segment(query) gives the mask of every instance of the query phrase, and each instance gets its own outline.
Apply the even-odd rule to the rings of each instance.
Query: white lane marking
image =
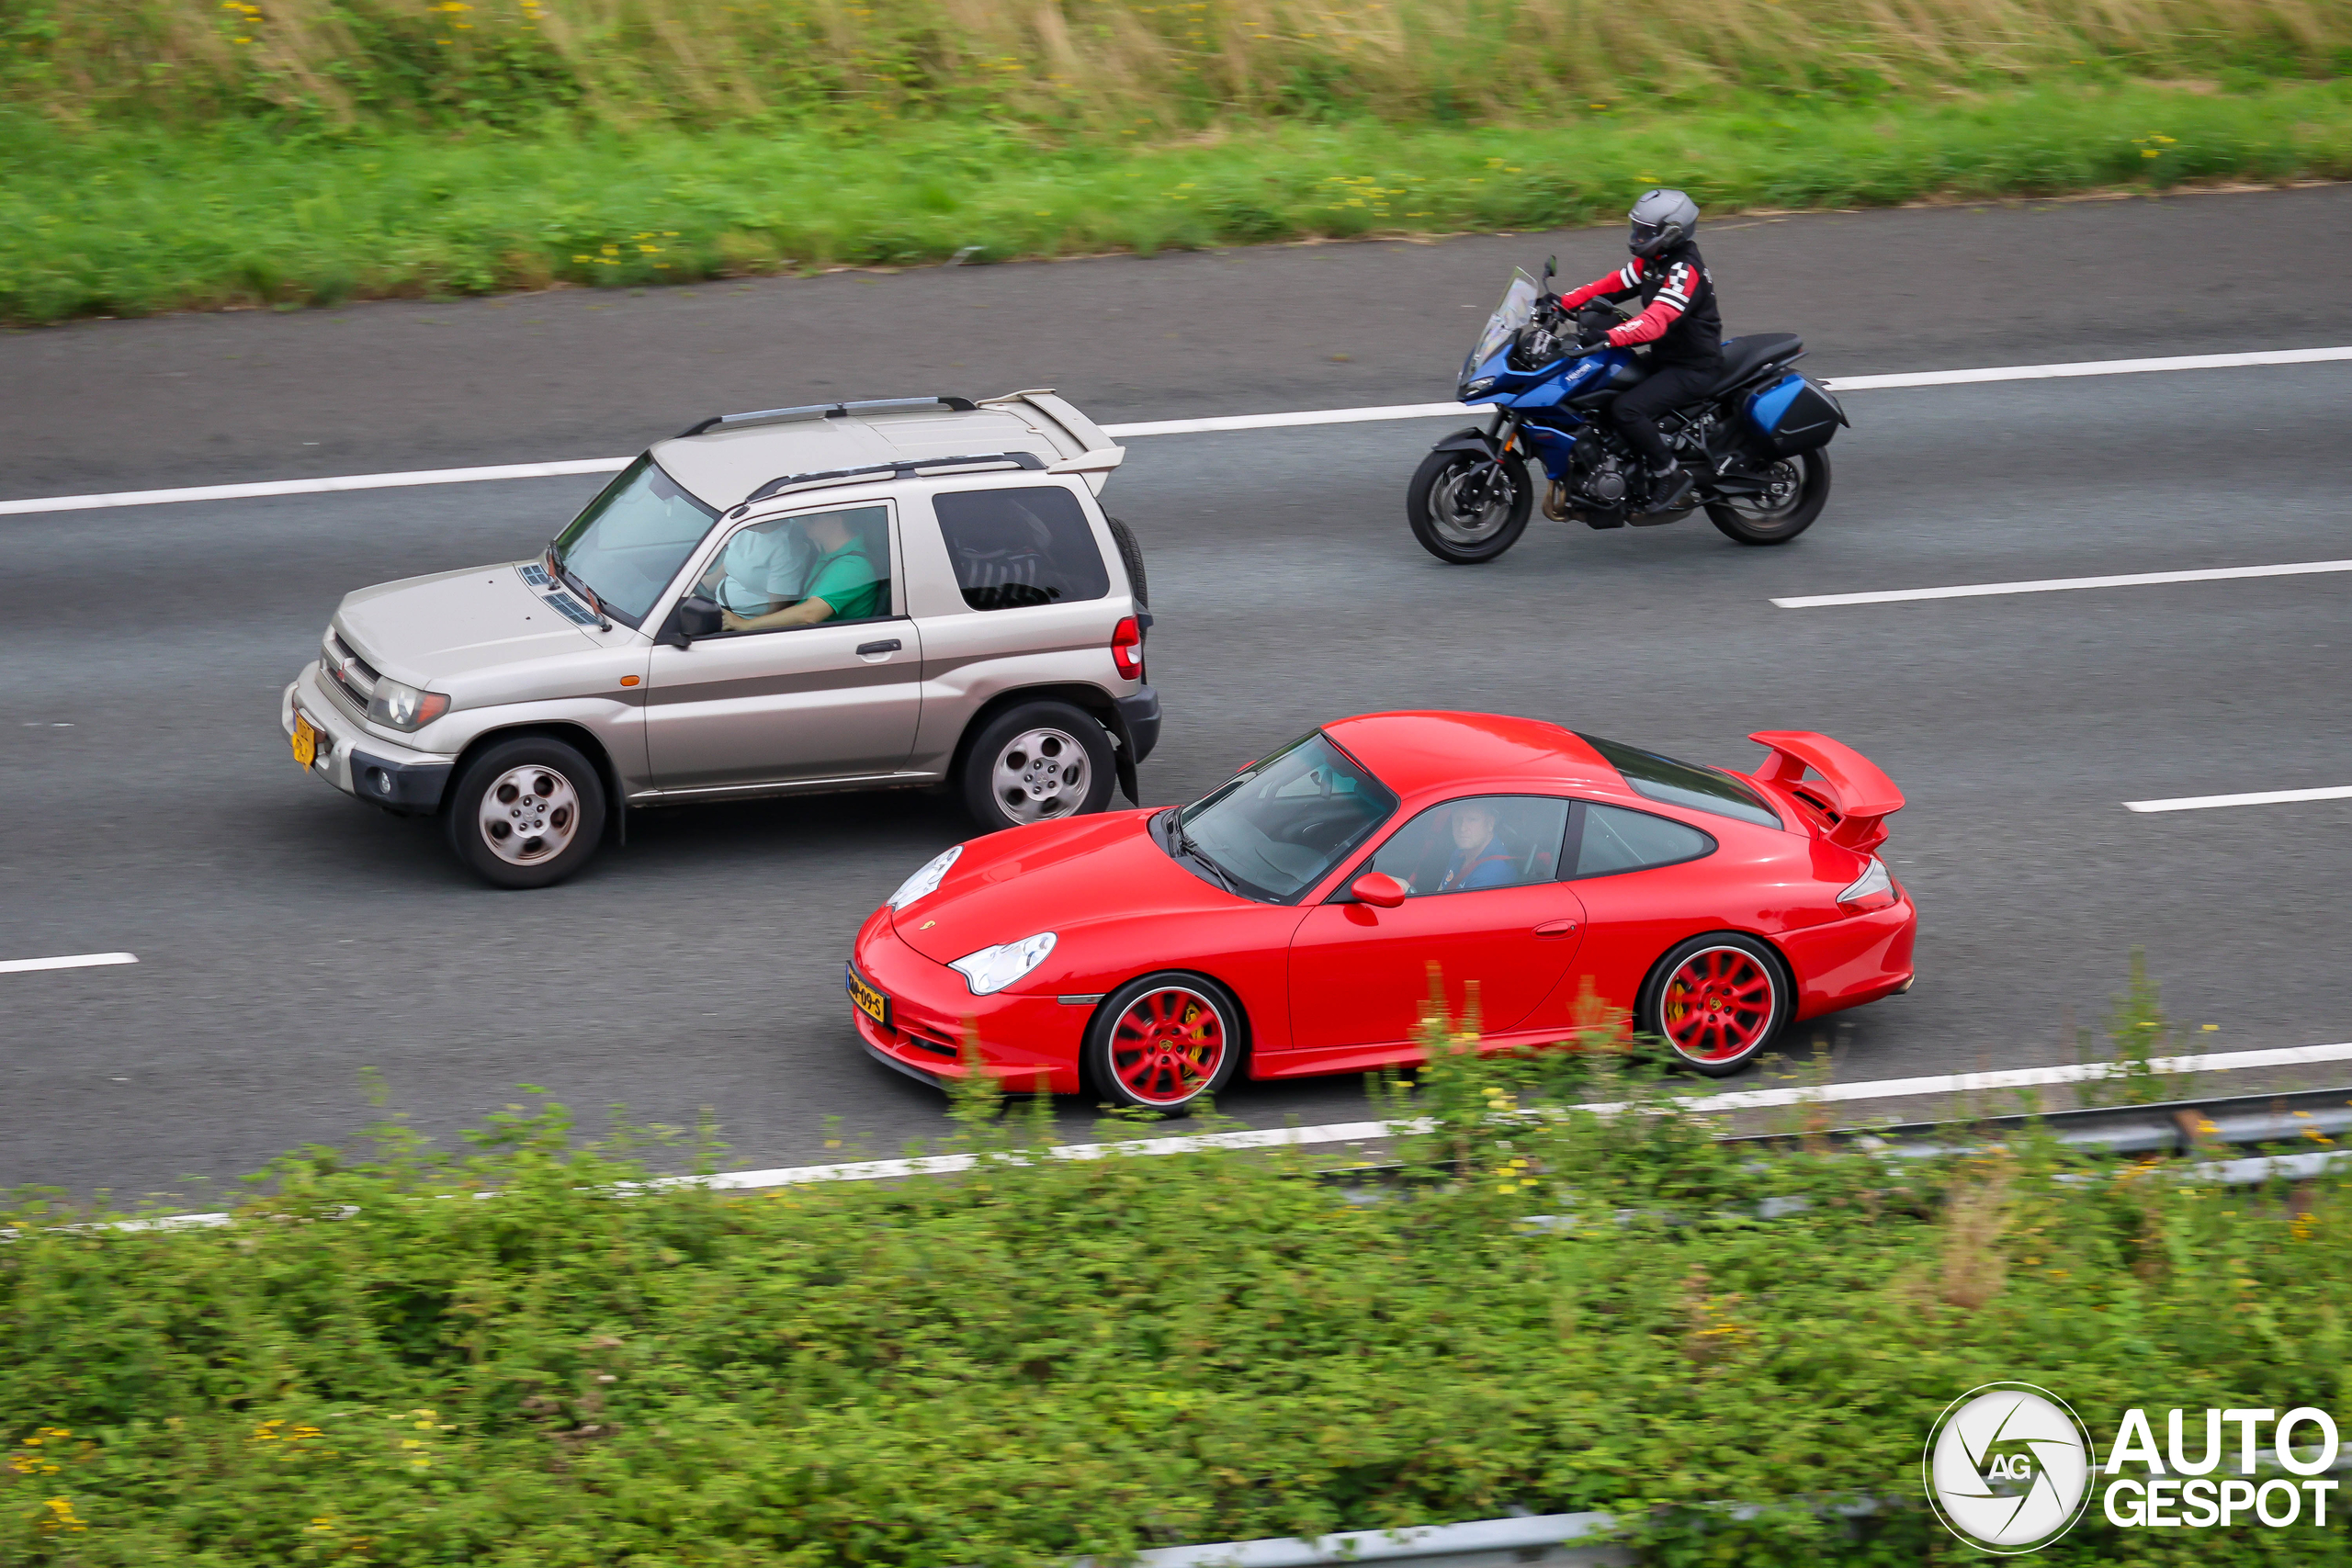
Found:
[[[634,458],[617,457],[541,463],[348,476],[32,499],[0,502],[0,515],[19,514],[356,491],[617,472]]]
[[[57,956],[42,958],[0,961],[0,973],[14,973],[136,964],[138,960],[134,954],[124,952]]]
[[[193,502],[228,500],[616,472],[634,458],[628,457],[28,499],[0,502],[0,516]],[[1849,391],[2201,369],[2295,365],[2352,360],[2352,346],[1849,377],[1826,380],[1832,390]],[[1492,404],[1432,403],[1133,423],[1102,427],[1113,438],[1250,430],[1442,417],[1464,417],[1491,412]]]
[[[1104,434],[1114,438],[1252,430],[1453,416],[1461,417],[1491,412],[1495,404],[1434,403],[1200,418],[1136,423],[1103,426]]]
[[[1798,609],[1971,597],[2035,593],[2081,590],[2327,573],[2352,571],[2352,559],[2309,562],[1947,586],[1940,587],[1774,598],[1769,602],[1781,608]]]
[[[1678,1102],[1686,1111],[1705,1112],[1948,1094],[2084,1081],[2110,1069],[2110,1064],[2091,1064],[1821,1086],[1736,1091],[1690,1097]],[[1055,1146],[1048,1156],[1066,1160],[1162,1156],[1200,1151],[1366,1142],[1430,1129],[1430,1122],[1415,1119],[1395,1122],[1363,1122]],[[720,1190],[752,1190],[831,1181],[857,1181],[958,1173],[980,1163],[973,1156],[955,1155],[725,1172],[659,1179],[646,1185],[655,1188],[699,1185]],[[2352,1060],[2352,1042],[2152,1059],[2149,1070],[2160,1073],[2219,1072]],[[160,1216],[122,1223],[113,1228],[133,1231],[209,1227],[232,1224],[233,1215],[219,1212]],[[1577,1108],[1606,1115],[1625,1109],[1625,1102],[1596,1102]]]
[[[2125,802],[2126,808],[2136,813],[2154,813],[2352,798],[2352,786],[2324,787]]]
[[[2086,1064],[1811,1087],[1734,1091],[1691,1097],[1677,1102],[1683,1111],[1700,1113],[1781,1107],[1809,1103],[1923,1097],[2086,1081],[2109,1070],[2108,1064]],[[1054,1158],[1080,1160],[1132,1156],[1157,1156],[1209,1150],[1365,1142],[1429,1129],[1426,1121],[1363,1122],[1057,1146],[1049,1151]],[[968,1156],[940,1156],[718,1173],[707,1177],[670,1179],[666,1185],[701,1182],[720,1190],[752,1190],[830,1180],[866,1180],[966,1170],[977,1163]],[[2219,1072],[2352,1060],[2352,1042],[2160,1058],[2150,1062],[2151,1070],[2161,1073]],[[1577,1108],[1606,1114],[1624,1109],[1623,1102],[1596,1102]]]
[[[1835,391],[1944,386],[1994,382],[2307,364],[2352,360],[2352,347],[2324,347],[2308,349],[2143,358],[1841,378],[1826,383]]]

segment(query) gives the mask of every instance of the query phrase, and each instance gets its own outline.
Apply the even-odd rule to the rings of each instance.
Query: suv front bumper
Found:
[[[291,740],[298,709],[317,734],[317,751],[309,772],[346,795],[400,814],[424,815],[437,811],[456,759],[391,744],[357,725],[324,688],[321,668],[315,660],[281,694],[281,728]]]

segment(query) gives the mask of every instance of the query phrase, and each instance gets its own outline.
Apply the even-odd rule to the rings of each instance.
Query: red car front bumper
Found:
[[[896,935],[887,906],[869,918],[854,940],[851,967],[854,976],[889,999],[887,1025],[852,1002],[853,1017],[867,1052],[896,1069],[933,1082],[963,1077],[962,1043],[976,1041],[981,1067],[1015,1092],[1034,1092],[1039,1085],[1057,1095],[1080,1092],[1080,1055],[1094,998],[1080,1003],[1065,1002],[1053,995],[972,995],[963,975],[916,952]]]

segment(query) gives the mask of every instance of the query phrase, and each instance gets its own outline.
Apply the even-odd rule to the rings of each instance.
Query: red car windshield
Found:
[[[1267,902],[1287,903],[1299,897],[1359,845],[1396,808],[1396,795],[1318,730],[1284,748],[1200,800],[1179,810],[1176,820],[1177,849],[1211,863],[1235,892]]]

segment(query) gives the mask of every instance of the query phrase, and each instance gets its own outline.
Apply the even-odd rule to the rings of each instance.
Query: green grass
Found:
[[[1428,1068],[1416,1104],[1438,1127],[1406,1151],[1415,1175],[1368,1204],[1297,1174],[1281,1153],[1022,1165],[967,1106],[964,1139],[991,1158],[965,1178],[724,1198],[689,1188],[630,1193],[630,1150],[573,1146],[559,1114],[504,1114],[463,1155],[435,1154],[395,1127],[365,1159],[311,1150],[279,1164],[227,1230],[131,1233],[64,1228],[89,1213],[20,1200],[0,1266],[0,1562],[98,1567],[327,1563],[767,1568],[1058,1562],[1076,1552],[1591,1507],[1653,1520],[1657,1562],[1973,1562],[1918,1511],[1899,1509],[1851,1541],[1802,1500],[1857,1493],[1914,1497],[1922,1439],[1944,1402],[1988,1380],[2027,1379],[2069,1398],[2103,1444],[2126,1406],[2241,1407],[2345,1409],[2346,1302],[2352,1301],[2352,1192],[2323,1183],[2297,1203],[2069,1157],[2029,1137],[2002,1153],[1930,1167],[1799,1153],[1759,1163],[1679,1115],[1495,1121],[1527,1094],[1624,1095],[1602,1052],[1590,1079],[1564,1081],[1566,1057]],[[2111,1531],[2096,1513],[2043,1562],[2217,1564],[2346,1562],[2342,1529]],[[1719,1499],[1793,1501],[1744,1525],[1693,1506]],[[1768,1223],[1754,1205],[1772,1193],[1807,1198],[1810,1211]]]
[[[1451,129],[1367,121],[1283,122],[1142,147],[1054,138],[1001,122],[895,121],[869,135],[807,130],[597,130],[567,120],[526,132],[287,131],[233,120],[202,131],[157,126],[64,129],[19,114],[0,122],[0,319],[21,324],[178,309],[489,291],[568,283],[611,287],[836,265],[928,264],[976,246],[978,260],[1399,232],[1514,229],[1614,218],[1641,186],[1670,182],[1692,190],[1709,210],[1877,206],[1921,198],[2040,195],[2203,180],[2352,176],[2352,82],[2290,82],[2229,95],[2078,82],[1990,95],[1850,105],[1750,96],[1662,114],[1588,108],[1562,122]]]

